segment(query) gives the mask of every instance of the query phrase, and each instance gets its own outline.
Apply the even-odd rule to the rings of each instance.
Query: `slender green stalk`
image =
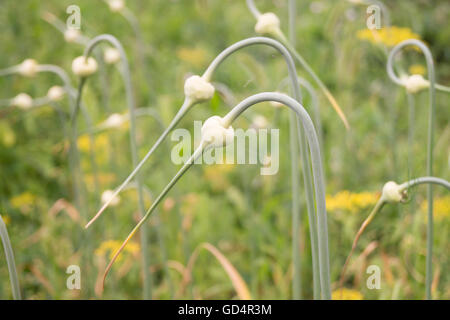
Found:
[[[119,12],[125,18],[132,28],[134,33],[135,33],[137,45],[137,56],[139,63],[142,67],[142,71],[146,80],[148,85],[148,89],[152,88],[151,83],[150,73],[146,72],[148,68],[145,58],[145,44],[141,30],[137,18],[129,8],[125,7],[124,9]]]
[[[438,90],[445,92],[450,93],[450,87],[439,84],[435,84],[435,88]]]
[[[272,36],[283,44],[287,48],[314,80],[320,88],[335,110],[343,122],[346,128],[349,129],[349,125],[345,115],[337,102],[334,97],[325,85],[306,61],[295,48],[295,45],[290,41],[289,41],[279,27],[278,27],[270,32],[271,37]],[[261,14],[256,7],[253,0],[246,0],[247,5],[254,17],[257,19],[261,16]]]
[[[308,80],[299,76],[298,81],[301,89],[305,89],[310,97],[311,100],[310,103],[314,124],[318,135],[319,143],[321,147],[321,154],[324,155],[324,151],[323,134],[322,124],[320,112],[320,108],[318,96],[316,91]],[[282,89],[287,85],[290,80],[289,78],[285,78],[280,82],[278,91],[283,92]]]
[[[0,235],[4,249],[11,284],[12,292],[14,300],[22,300],[21,295],[17,272],[15,263],[13,250],[11,244],[8,234],[6,226],[1,215],[0,216]]]
[[[282,103],[289,107],[296,112],[304,127],[310,150],[316,200],[316,204],[318,216],[318,223],[319,239],[318,243],[319,253],[319,267],[322,299],[331,299],[331,292],[329,268],[328,237],[325,197],[325,187],[323,183],[323,170],[321,162],[320,148],[312,121],[308,114],[301,104],[295,100],[285,95],[276,93],[261,93],[252,96],[244,100],[231,110],[222,120],[223,127],[227,128],[247,109],[251,106],[257,103],[267,101],[274,101]],[[142,225],[149,217],[164,197],[187,170],[191,167],[193,162],[201,155],[205,148],[211,146],[203,141],[191,157],[183,166],[175,176],[164,189],[154,202],[143,218],[132,231],[117,251],[106,269],[103,280],[105,279],[115,260],[128,242]]]
[[[92,129],[93,123],[91,118],[87,110],[80,100],[77,108],[77,92],[73,87],[70,79],[66,72],[61,67],[54,65],[45,64],[37,66],[37,72],[46,72],[54,74],[60,78],[68,95],[68,99],[72,116],[80,109],[89,131]],[[94,178],[95,193],[99,195],[98,171],[96,163],[94,140],[93,134],[89,134],[90,148],[90,158],[91,166]],[[79,169],[76,168],[81,166],[76,160],[72,159],[71,161],[73,165],[72,167],[74,190],[78,208],[82,210],[82,205],[78,195],[81,194],[80,188],[82,188],[77,181],[79,180]],[[72,127],[72,132],[69,138],[71,139],[71,150],[70,154],[77,159],[79,159],[79,153],[77,143],[78,133],[73,131],[73,125]],[[84,208],[85,216],[87,213],[87,208]],[[73,123],[74,119],[70,119],[72,125]]]
[[[311,245],[313,265],[313,281],[315,285],[315,298],[320,298],[319,284],[319,276],[316,270],[315,266],[318,262],[317,229],[314,208],[314,192],[312,186],[312,179],[310,171],[311,166],[310,161],[307,155],[306,146],[307,145],[303,127],[297,118],[297,131],[299,139],[298,140],[303,171],[307,207],[310,230],[315,236],[311,236]],[[282,54],[287,64],[289,76],[292,86],[294,92],[294,96],[299,103],[301,102],[301,94],[294,62],[290,53],[282,44],[275,40],[265,37],[254,37],[237,42],[232,45],[219,54],[210,65],[203,75],[206,80],[210,79],[212,74],[219,65],[228,56],[240,49],[252,45],[261,44],[270,46],[274,48]],[[295,152],[291,152],[291,163],[298,163],[298,159]],[[300,207],[293,198],[293,209]],[[291,177],[298,177],[298,173],[293,172]],[[290,124],[290,128],[294,127],[291,116]],[[290,135],[292,138],[296,131],[290,131]],[[292,188],[296,188],[294,182]],[[292,167],[292,170],[296,170],[296,168]],[[293,217],[296,215],[293,213]]]
[[[301,104],[297,101],[285,95],[277,93],[261,93],[252,96],[246,99],[239,104],[224,117],[223,124],[226,127],[244,111],[249,107],[254,104],[265,101],[274,101],[282,103],[294,110],[299,118],[302,122],[302,128],[304,128],[310,151],[316,203],[317,217],[318,243],[318,261],[320,278],[321,294],[321,299],[331,299],[331,293],[329,263],[328,236],[327,220],[325,200],[325,190],[322,163],[320,152],[320,147],[318,143],[318,139],[311,118]]]
[[[266,37],[252,37],[238,42],[225,49],[213,60],[202,76],[203,80],[210,81],[213,74],[217,68],[228,56],[242,48],[252,45],[261,44],[271,46],[280,52],[285,59],[287,64],[290,78],[293,84],[294,91],[297,101],[301,102],[301,95],[295,68],[295,64],[288,50],[281,44],[277,41]],[[114,197],[127,185],[140,169],[151,155],[170,132],[178,123],[196,102],[185,97],[184,103],[168,127],[158,139],[141,161],[137,164],[132,172],[118,188],[116,188],[109,201],[105,203],[93,218],[87,223],[86,228],[90,226],[104,211],[108,206]],[[304,169],[305,174],[304,179],[307,198],[308,213],[310,226],[315,226],[314,219],[314,198],[312,186],[312,179],[308,170]],[[306,141],[304,136],[301,138],[300,149],[302,164],[306,169],[311,167],[306,150]],[[311,244],[313,255],[313,261],[318,259],[318,255],[315,244],[315,238],[312,238]],[[310,228],[316,233],[315,228]],[[297,126],[303,130],[301,125]]]
[[[415,135],[415,108],[414,97],[411,93],[407,93],[408,107],[408,178],[412,177],[413,175],[413,169],[414,163],[413,150]]]
[[[238,42],[225,49],[213,60],[202,76],[206,81],[210,81],[214,72],[221,63],[229,56],[240,49],[251,45],[255,45],[259,44],[271,46],[280,52],[285,58],[288,68],[290,78],[293,84],[296,99],[301,102],[301,95],[295,68],[295,64],[288,50],[281,44],[277,41],[266,37],[252,37]],[[140,169],[151,155],[171,131],[179,122],[189,110],[193,106],[198,102],[185,98],[184,102],[177,114],[167,128],[136,167],[120,186],[116,188],[112,196],[109,201],[105,203],[95,216],[87,223],[86,228],[90,226],[104,211],[115,196],[127,185]],[[315,226],[314,201],[314,196],[312,187],[310,170],[304,170],[305,174],[304,179],[307,198],[307,202],[309,222],[310,226]],[[311,167],[309,159],[307,156],[305,137],[303,137],[300,146],[302,164],[306,169]],[[311,244],[313,259],[313,266],[318,262],[318,255],[316,243],[317,236],[311,239]],[[312,233],[317,233],[316,227],[310,227]],[[297,126],[303,130],[301,125]],[[319,297],[319,292],[315,294]],[[316,275],[316,280],[318,279],[318,275]]]
[[[299,198],[294,195],[299,194],[299,183],[298,179],[299,175],[298,162],[299,162],[298,155],[297,143],[303,143],[300,139],[297,141],[297,134],[301,131],[297,131],[297,125],[295,111],[290,111],[290,115],[289,119],[290,123],[289,130],[290,128],[290,141],[291,163],[292,202],[292,251],[294,272],[293,273],[293,281],[292,285],[293,289],[293,299],[298,300],[302,298],[301,287],[301,259],[299,241],[300,243],[301,223],[301,218]],[[295,39],[296,13],[296,0],[289,0],[288,4],[289,24],[289,37],[291,42],[294,43]],[[291,83],[291,92],[294,92],[294,83]]]
[[[196,159],[202,155],[204,151],[206,151],[203,141],[174,177],[163,190],[158,196],[152,204],[150,208],[143,217],[134,228],[128,236],[121,246],[116,252],[110,262],[106,268],[104,273],[102,286],[103,286],[107,275],[113,264],[123,249],[129,241],[154,211],[159,203],[161,202],[164,197],[184,174],[194,163]]]
[[[87,45],[84,52],[84,55],[87,59],[97,45],[102,42],[108,42],[120,52],[122,65],[121,74],[125,88],[130,117],[130,142],[133,168],[138,164],[138,154],[136,140],[136,129],[135,102],[134,100],[129,65],[127,57],[122,45],[114,36],[107,34],[103,34],[92,39]],[[147,244],[148,235],[145,227],[141,233],[142,266],[143,272],[143,281],[144,285],[143,296],[144,299],[151,299],[151,276],[149,269],[148,242]],[[138,204],[140,217],[143,217],[144,207],[143,192],[140,174],[136,174],[136,179],[138,194]]]
[[[433,175],[433,157],[434,135],[435,103],[435,75],[434,64],[431,52],[428,48],[422,41],[414,39],[409,39],[402,42],[393,48],[389,55],[387,65],[387,71],[390,78],[396,83],[400,85],[403,85],[402,81],[395,75],[393,68],[393,60],[396,54],[403,48],[407,46],[416,46],[420,48],[424,55],[426,60],[430,85],[429,86],[429,110],[428,127],[427,150],[427,158],[426,173],[429,177]],[[432,185],[429,183],[427,192],[428,206],[427,242],[426,273],[426,298],[431,300],[432,270],[433,235],[434,230],[433,219],[433,192]]]
[[[350,253],[347,257],[341,272],[341,275],[339,283],[339,288],[342,288],[345,278],[346,271],[351,258],[359,240],[359,239],[363,232],[373,219],[375,216],[382,208],[385,204],[385,200],[381,197],[377,202],[375,206],[367,218],[365,219],[357,233],[353,242],[352,247]]]

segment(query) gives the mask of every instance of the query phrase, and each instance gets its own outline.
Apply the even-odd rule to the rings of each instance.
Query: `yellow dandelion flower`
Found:
[[[450,218],[450,196],[442,196],[444,197],[435,198],[433,202],[433,213],[435,221],[442,221],[446,218]],[[424,214],[425,218],[427,213],[428,207],[428,202],[424,201],[421,206],[421,210]]]
[[[96,256],[103,257],[107,254],[111,260],[118,249],[119,249],[122,244],[122,242],[117,240],[108,240],[103,242],[102,242],[100,246],[94,252]],[[128,253],[132,255],[136,255],[139,251],[140,248],[138,244],[134,242],[129,242],[125,248],[123,249],[123,253]],[[117,259],[117,261],[123,260],[122,259],[123,255],[119,255]]]
[[[25,213],[31,210],[31,206],[36,202],[36,196],[32,194],[29,192],[25,192],[21,194],[14,197],[10,199],[10,203],[12,207],[21,211]]]
[[[79,136],[79,137],[77,141],[78,149],[83,152],[88,152],[90,149],[90,139],[88,135],[86,134]]]
[[[370,42],[374,44],[383,44],[389,47],[392,47],[407,39],[420,39],[420,36],[412,31],[411,29],[402,27],[390,26],[392,27],[387,27],[377,30],[364,29],[357,32],[357,38],[361,40],[365,40]]]
[[[333,291],[332,294],[332,300],[363,300],[363,296],[359,291],[351,289],[343,288],[342,289],[338,289]]]
[[[328,194],[326,198],[327,210],[332,211],[337,211],[341,210],[348,211],[354,213],[358,212],[362,209],[366,208],[375,204],[377,200],[377,194],[369,192],[353,193],[349,191],[345,190],[339,192],[333,196],[329,195]]]
[[[418,64],[414,64],[409,67],[409,73],[412,74],[425,75],[426,71],[426,68],[422,65]]]

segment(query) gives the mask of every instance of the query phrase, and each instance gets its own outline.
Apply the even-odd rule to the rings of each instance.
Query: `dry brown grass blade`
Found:
[[[60,212],[63,210],[65,210],[71,219],[75,222],[80,222],[80,215],[78,211],[74,206],[64,199],[58,199],[48,211],[49,215],[49,216],[54,217]]]
[[[182,283],[183,287],[191,281],[191,273],[195,262],[198,256],[199,249],[203,248],[210,252],[219,262],[224,269],[230,279],[235,290],[240,300],[251,300],[252,298],[249,290],[247,285],[235,267],[231,263],[216,247],[209,243],[202,243],[196,248],[190,258],[187,266],[185,271],[184,278]]]
[[[348,131],[350,128],[350,126],[346,117],[342,110],[342,109],[337,102],[332,94],[327,90],[323,91],[325,95],[340,118],[344,124],[344,125]]]
[[[30,271],[33,275],[42,285],[47,291],[50,295],[54,295],[54,289],[50,282],[42,273],[39,269],[37,265],[43,265],[41,261],[39,260],[34,260],[32,264],[30,266]]]
[[[102,286],[101,284],[102,291],[104,290],[104,286],[105,280],[112,266],[120,254],[127,244],[138,230],[136,227],[128,236],[125,241],[124,241],[120,247],[116,252],[106,268],[102,279]]]

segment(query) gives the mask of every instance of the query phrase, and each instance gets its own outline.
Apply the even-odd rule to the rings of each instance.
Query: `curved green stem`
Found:
[[[313,282],[315,285],[315,297],[320,297],[319,285],[320,279],[315,267],[318,263],[317,228],[314,210],[314,194],[311,173],[310,171],[311,165],[306,148],[307,144],[303,126],[298,118],[294,121],[291,114],[290,122],[291,152],[292,180],[298,177],[297,165],[298,161],[297,152],[292,149],[295,142],[295,132],[297,131],[304,182],[306,198],[307,209],[311,235],[311,244],[313,271]],[[273,39],[265,37],[252,37],[238,42],[232,45],[220,53],[212,62],[202,76],[205,80],[209,81],[213,73],[224,60],[233,53],[245,47],[256,44],[271,46],[282,54],[285,60],[288,70],[290,82],[293,89],[295,99],[300,103],[302,98],[294,61],[288,50],[279,42]],[[294,217],[298,216],[299,203],[293,197],[293,203],[292,208]],[[297,182],[292,181],[293,193],[298,189]]]
[[[121,246],[115,253],[113,257],[108,265],[105,270],[102,283],[103,288],[106,277],[115,261],[123,249],[129,241],[150,216],[154,211],[158,205],[172,188],[176,183],[187,171],[194,163],[197,158],[201,156],[204,151],[206,151],[205,145],[202,141],[198,148],[194,152],[192,156],[191,156],[158,196],[152,204],[145,214],[138,223],[133,229]]]
[[[277,93],[261,93],[252,96],[244,100],[229,112],[223,119],[223,125],[226,127],[232,123],[241,113],[254,104],[265,101],[274,101],[282,103],[295,111],[301,122],[305,132],[309,147],[311,156],[312,170],[316,203],[317,215],[318,247],[318,261],[320,278],[321,292],[322,299],[331,299],[331,293],[329,263],[328,236],[327,217],[325,199],[325,190],[322,163],[317,135],[315,131],[314,126],[310,117],[302,105],[297,101],[285,95]]]
[[[293,299],[298,300],[302,298],[301,287],[301,264],[300,245],[299,245],[301,233],[301,218],[299,197],[293,196],[299,194],[299,183],[298,179],[299,175],[298,160],[299,162],[298,155],[297,143],[302,143],[301,136],[302,133],[296,121],[296,116],[294,111],[290,111],[290,115],[289,119],[290,123],[290,142],[291,164],[292,201],[292,251],[294,271],[293,274]],[[296,9],[296,0],[289,0],[288,4],[289,24],[289,35],[291,42],[295,41]],[[295,83],[291,83],[291,92],[294,92],[294,87]],[[299,97],[299,102],[301,102],[301,97]],[[305,151],[305,147],[303,147],[303,151]]]
[[[0,235],[4,249],[11,284],[13,297],[16,300],[22,300],[21,295],[17,272],[15,263],[13,250],[11,244],[8,234],[6,226],[1,215],[0,216]]]
[[[331,292],[329,268],[328,237],[325,197],[325,187],[323,183],[323,171],[321,162],[320,149],[312,120],[301,104],[288,96],[276,93],[261,93],[252,96],[244,100],[231,110],[223,119],[222,126],[228,127],[247,109],[251,106],[257,103],[267,101],[276,101],[286,105],[296,112],[297,116],[301,119],[309,145],[312,161],[312,168],[314,179],[314,185],[318,218],[318,229],[320,237],[318,242],[319,254],[319,262],[320,280],[323,299],[331,299]],[[160,194],[142,219],[131,232],[122,245],[117,251],[108,266],[105,272],[104,279],[120,253],[128,242],[153,211],[162,199],[187,170],[191,167],[196,158],[202,154],[205,144],[203,141],[188,161],[183,166],[173,179],[169,183]]]
[[[426,173],[429,177],[433,175],[433,157],[434,135],[435,103],[435,73],[432,55],[429,49],[422,41],[414,39],[409,39],[402,42],[393,48],[389,55],[387,65],[387,71],[390,78],[396,83],[400,85],[403,85],[402,81],[396,75],[393,69],[393,61],[395,56],[403,48],[407,46],[416,46],[420,48],[424,55],[426,60],[428,72],[428,76],[430,84],[429,89],[429,108],[428,129],[427,158]],[[427,195],[428,203],[427,245],[426,270],[426,298],[431,300],[432,270],[433,237],[434,228],[433,221],[433,192],[432,185],[428,185]]]
[[[386,199],[382,195],[377,202],[375,206],[367,218],[365,219],[357,233],[353,242],[351,250],[345,262],[344,266],[342,270],[340,279],[339,284],[339,288],[342,288],[345,279],[345,275],[348,265],[353,253],[355,250],[360,237],[364,231],[371,222],[375,216],[383,207],[387,203]],[[423,184],[433,185],[432,184],[438,185],[450,190],[450,183],[444,179],[433,177],[422,177],[410,180],[400,185],[397,192],[402,193],[411,188]]]
[[[301,101],[301,95],[296,73],[294,62],[288,50],[276,40],[264,37],[252,37],[238,42],[225,49],[213,60],[202,76],[206,81],[210,81],[211,77],[217,68],[228,56],[242,48],[252,45],[261,44],[271,46],[280,52],[284,57],[288,67],[289,75],[293,84],[295,96],[298,101]],[[166,137],[196,102],[186,98],[185,99],[182,106],[168,127],[159,138],[140,162],[125,180],[114,192],[109,201],[105,203],[93,218],[87,223],[86,228],[90,226],[104,211],[109,205],[112,200],[131,180],[142,167],[151,155]],[[312,187],[310,170],[304,169],[311,167],[305,148],[306,144],[304,136],[300,145],[301,156],[305,174],[304,176],[307,199],[307,207],[310,226],[315,226],[314,207],[314,197]],[[311,239],[311,243],[313,259],[313,266],[318,260],[318,256],[316,243],[317,236]],[[317,234],[316,227],[311,227],[312,232]],[[303,130],[302,126],[297,126]],[[317,280],[319,275],[315,275]]]
[[[130,119],[130,141],[132,161],[133,168],[138,164],[138,155],[136,139],[136,128],[135,103],[134,99],[128,60],[124,49],[120,42],[113,36],[108,34],[103,34],[92,39],[87,45],[84,52],[84,56],[87,58],[98,44],[102,42],[108,42],[120,52],[122,65],[121,74],[125,88],[127,103],[129,109]],[[144,299],[151,299],[151,275],[149,269],[148,244],[147,241],[147,229],[144,228],[141,234],[142,266],[143,269],[144,289],[143,295]],[[140,217],[142,217],[144,212],[144,205],[142,185],[140,175],[136,174],[136,180],[138,192],[138,202]]]
[[[435,88],[438,90],[445,92],[450,93],[450,87],[439,84],[435,84]]]
[[[294,56],[306,71],[307,71],[317,84],[331,104],[334,109],[345,125],[346,129],[350,128],[346,117],[341,108],[337,102],[334,97],[325,85],[306,61],[295,48],[295,46],[292,42],[288,40],[282,31],[279,29],[271,33],[271,37],[272,36],[283,44]],[[261,14],[256,7],[253,0],[247,0],[246,2],[249,9],[255,18],[258,19]]]

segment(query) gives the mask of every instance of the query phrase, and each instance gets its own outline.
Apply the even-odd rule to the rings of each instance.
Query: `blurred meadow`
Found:
[[[0,212],[5,222],[14,252],[22,297],[26,299],[141,299],[143,295],[143,272],[149,275],[151,299],[291,299],[293,278],[290,158],[289,145],[289,113],[265,101],[259,108],[251,108],[232,126],[244,129],[261,125],[280,129],[280,166],[277,175],[260,176],[261,165],[194,165],[171,190],[145,225],[149,270],[142,270],[140,237],[134,237],[114,265],[102,291],[101,280],[108,261],[138,221],[138,192],[131,186],[119,194],[119,199],[87,230],[83,227],[102,205],[102,192],[117,188],[133,169],[130,151],[130,128],[128,120],[113,128],[95,131],[92,145],[85,118],[79,115],[77,140],[87,211],[83,214],[76,205],[69,157],[70,141],[62,117],[71,115],[67,99],[34,109],[0,108]],[[425,176],[428,117],[428,89],[415,94],[414,139],[409,138],[410,118],[406,89],[391,82],[386,71],[387,55],[394,45],[409,38],[421,39],[432,51],[438,84],[450,85],[450,1],[411,0],[384,1],[390,13],[391,27],[384,27],[376,36],[366,27],[366,6],[355,1],[297,0],[296,48],[337,99],[351,126],[348,131],[308,73],[297,63],[297,72],[314,86],[319,100],[328,221],[331,287],[337,291],[342,270],[357,230],[379,198],[384,183],[391,180],[401,183],[415,177]],[[136,107],[152,109],[152,116],[138,116],[136,124],[138,156],[141,160],[179,110],[184,98],[183,88],[186,77],[202,73],[222,50],[240,40],[255,36],[255,20],[243,0],[127,0],[126,5],[136,19],[134,27],[120,12],[112,12],[104,0],[0,0],[0,70],[19,64],[26,59],[59,66],[68,73],[75,89],[81,80],[71,72],[72,61],[83,54],[84,44],[65,41],[64,34],[43,18],[50,13],[65,24],[68,5],[78,5],[81,10],[81,33],[89,39],[104,33],[113,35],[122,43],[129,59]],[[420,186],[410,191],[408,203],[387,205],[378,214],[362,236],[348,268],[342,296],[335,292],[333,298],[378,299],[424,299],[427,219],[426,187]],[[211,81],[217,89],[212,99],[193,108],[177,126],[193,132],[193,120],[203,121],[213,115],[223,116],[239,101],[261,91],[290,91],[279,86],[288,73],[281,54],[266,46],[250,46],[231,56],[217,70]],[[85,84],[82,100],[95,128],[105,122],[111,114],[128,112],[124,86],[117,66],[99,62],[99,69]],[[434,233],[432,298],[450,299],[450,257],[449,253],[450,195],[444,188],[434,187]],[[170,160],[175,143],[169,136],[141,169],[145,210],[181,167]],[[434,176],[450,180],[450,124],[449,93],[436,91]],[[34,98],[45,96],[51,86],[63,84],[55,75],[40,72],[31,78],[16,74],[0,77],[0,100],[9,99],[24,91]],[[298,227],[302,299],[313,298],[311,251],[303,181],[299,174],[301,215]],[[395,60],[407,73],[427,75],[426,61],[419,50],[407,49]],[[282,31],[288,32],[288,0],[255,0],[261,12],[275,12],[280,19]],[[4,252],[0,256],[0,300],[13,298]],[[81,266],[81,290],[69,290],[66,285],[68,265]],[[381,290],[371,290],[366,285],[368,265],[378,265],[381,270]],[[311,98],[304,90],[303,106],[310,112]],[[108,45],[103,43],[94,50],[94,57],[101,56]]]

